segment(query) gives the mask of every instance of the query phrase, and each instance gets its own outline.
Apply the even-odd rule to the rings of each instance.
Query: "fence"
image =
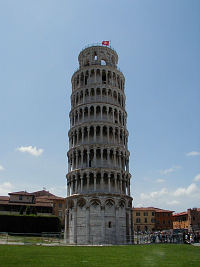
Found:
[[[183,243],[183,234],[181,233],[152,233],[148,234],[142,233],[135,233],[134,238],[134,244],[143,244],[160,243]]]
[[[166,234],[159,234],[161,233],[155,234],[135,233],[134,236],[123,236],[119,235],[116,240],[113,236],[109,235],[108,234],[102,242],[101,236],[90,235],[89,240],[86,239],[86,235],[78,235],[75,242],[73,239],[67,236],[65,241],[64,237],[64,233],[40,233],[36,234],[30,233],[0,233],[0,244],[9,244],[32,245],[54,245],[52,246],[61,245],[131,245],[135,244],[136,245],[147,244],[170,243],[183,243],[183,234],[181,233],[174,234],[170,233]]]
[[[3,234],[1,231],[0,236],[0,243],[2,244],[6,244],[33,245],[59,245],[62,243],[64,243],[64,234],[62,233],[37,233],[39,234],[31,233],[8,233],[4,232]]]
[[[71,245],[92,245],[90,246],[97,245],[128,245],[133,244],[133,236],[127,235],[129,236],[119,235],[116,239],[116,236],[111,234],[105,235],[104,239],[102,239],[101,235],[97,235],[91,235],[88,237],[85,235],[77,235],[75,239],[72,237],[67,236],[66,239],[66,244]]]
[[[146,233],[135,233],[132,237],[132,235],[125,236],[123,235],[119,235],[116,239],[113,235],[109,235],[109,234],[105,236],[105,240],[102,241],[101,236],[91,235],[90,235],[88,241],[86,235],[77,235],[76,240],[72,238],[66,237],[66,242],[67,244],[92,245],[126,245],[149,244],[170,243],[175,243],[182,244],[184,240],[183,239],[183,234],[181,233]]]

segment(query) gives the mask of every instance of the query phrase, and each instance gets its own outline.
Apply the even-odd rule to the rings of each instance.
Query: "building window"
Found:
[[[140,223],[140,218],[137,218],[136,221],[136,223]]]
[[[152,214],[153,217],[155,215],[153,211]]]
[[[168,217],[170,217],[170,213],[168,213]]]
[[[62,217],[62,211],[59,211],[58,214],[59,217]]]
[[[59,203],[59,208],[62,208],[62,203]]]
[[[111,226],[111,222],[109,222],[108,227],[111,228],[113,228]]]
[[[144,212],[144,216],[148,216],[148,212]]]
[[[165,213],[163,213],[162,216],[165,217]]]
[[[171,224],[171,220],[168,220],[168,224]]]
[[[157,220],[157,224],[160,224],[160,220]]]
[[[157,217],[161,217],[158,215],[160,215],[158,212]]]
[[[148,226],[145,226],[145,231],[148,231]]]
[[[140,231],[140,226],[137,226],[137,231]]]
[[[163,220],[163,224],[165,225],[165,220]]]
[[[145,218],[145,223],[147,223],[147,218]]]
[[[151,220],[151,223],[155,223],[155,219],[153,217]]]
[[[140,212],[136,212],[136,216],[140,216]]]
[[[22,200],[23,198],[23,196],[21,194],[19,197],[19,200]]]

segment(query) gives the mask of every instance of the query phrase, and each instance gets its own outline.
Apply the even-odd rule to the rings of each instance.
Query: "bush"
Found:
[[[25,215],[30,215],[31,211],[31,210],[30,206],[27,206],[26,209],[25,213],[27,214]]]
[[[28,215],[30,216],[24,215],[10,215],[0,214],[0,232],[4,232],[25,233],[32,233],[53,232],[60,232],[61,230],[61,222],[59,217],[53,216],[44,216]]]
[[[22,215],[23,215],[24,209],[24,208],[25,207],[21,206],[19,214]]]
[[[33,206],[31,210],[31,214],[36,215],[37,215],[37,210],[35,206]]]

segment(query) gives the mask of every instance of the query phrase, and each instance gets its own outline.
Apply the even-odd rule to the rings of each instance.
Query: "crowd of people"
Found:
[[[190,232],[192,233],[187,233],[185,234],[184,232],[183,237],[183,242],[186,244],[191,244],[200,242],[200,232]]]
[[[134,233],[134,239],[136,244],[155,243],[178,243],[191,244],[200,242],[200,232],[188,232],[180,231],[169,230],[165,231],[145,232],[140,231]]]

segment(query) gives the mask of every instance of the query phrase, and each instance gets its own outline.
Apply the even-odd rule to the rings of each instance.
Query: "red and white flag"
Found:
[[[109,41],[103,41],[102,44],[103,45],[109,46]]]

